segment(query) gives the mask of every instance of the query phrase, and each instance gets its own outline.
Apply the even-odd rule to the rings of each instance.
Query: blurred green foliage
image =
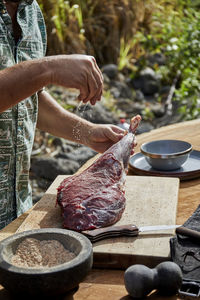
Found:
[[[166,65],[163,66],[153,65],[154,70],[162,75],[164,85],[171,85],[179,70],[181,74],[175,91],[176,101],[179,101],[180,111],[184,119],[193,119],[200,116],[200,89],[199,85],[200,79],[199,71],[200,59],[200,0],[173,0],[169,1],[165,0],[100,0],[71,0],[67,1],[61,0],[38,0],[44,15],[47,26],[48,38],[48,55],[64,53],[85,53],[95,56],[100,66],[109,63],[117,63],[119,70],[124,71],[127,69],[131,70],[131,76],[134,76],[147,62],[146,58],[149,54],[162,53],[167,57]],[[139,60],[141,64],[134,64]]]
[[[167,1],[159,1],[160,3],[154,6],[151,28],[148,34],[141,28],[135,35],[135,40],[139,45],[142,58],[138,69],[145,66],[146,62],[145,58],[150,54],[162,53],[167,57],[166,65],[162,66],[154,65],[154,70],[162,75],[164,85],[172,85],[174,79],[180,71],[180,75],[175,92],[175,100],[179,102],[179,111],[184,120],[194,119],[200,117],[200,74],[199,70],[200,62],[200,12],[198,8],[200,5],[200,1],[178,0],[169,2]],[[134,76],[137,71],[136,69],[132,75]],[[131,39],[130,44],[133,43]]]

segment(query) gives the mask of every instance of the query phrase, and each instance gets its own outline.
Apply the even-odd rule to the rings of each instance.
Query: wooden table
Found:
[[[109,299],[116,300],[131,300],[132,298],[128,296],[124,285],[124,270],[111,270],[93,269],[83,282],[79,286],[77,291],[62,297],[62,300],[68,300],[72,299],[77,300],[92,300],[96,299],[101,300]],[[137,136],[137,140],[138,144],[136,148],[136,152],[139,151],[140,145],[145,142],[157,139],[181,139],[190,142],[195,150],[200,150],[200,120],[194,120],[163,127]],[[187,181],[181,181],[180,186],[177,216],[177,224],[183,224],[190,216],[194,211],[200,202],[200,178]],[[15,232],[30,212],[27,212],[18,218],[4,229],[0,231],[0,238],[2,234],[8,236],[14,234]],[[5,300],[10,300],[12,299],[9,294],[4,288],[0,286],[0,299]],[[155,292],[147,298],[160,299],[162,298]],[[80,169],[80,171],[92,163],[94,159],[92,159]],[[178,295],[168,299],[178,299]],[[133,174],[130,169],[129,174]]]

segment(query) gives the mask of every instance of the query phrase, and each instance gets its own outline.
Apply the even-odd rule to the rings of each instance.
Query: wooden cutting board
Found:
[[[151,225],[175,224],[178,198],[179,183],[179,179],[175,178],[156,177],[144,176],[127,176],[125,189],[126,201],[126,208],[120,221],[115,224],[119,225],[132,223],[138,226]],[[169,259],[169,240],[174,233],[174,230],[169,230],[166,232],[141,234],[137,237],[121,237],[103,240],[93,244],[94,256],[94,267],[117,268],[126,268],[130,265],[136,263],[145,264],[152,267],[161,262]],[[56,206],[56,198],[57,188],[61,182],[66,176],[61,175],[57,177],[40,201],[34,207],[28,216],[19,228],[17,232],[34,229],[51,227],[62,228],[62,220],[60,207]]]

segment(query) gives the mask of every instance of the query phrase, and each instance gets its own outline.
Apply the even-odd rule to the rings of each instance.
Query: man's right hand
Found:
[[[103,88],[103,77],[101,71],[97,65],[94,57],[85,55],[59,55],[55,56],[50,56],[39,59],[25,61],[4,69],[0,71],[0,90],[1,92],[0,113],[15,105],[22,100],[34,94],[42,88],[50,84],[59,85],[68,88],[75,88],[80,91],[79,100],[85,102],[83,103],[89,102],[93,105],[101,99]]]
[[[86,55],[73,54],[71,55],[62,55],[52,56],[46,57],[50,69],[51,75],[51,83],[57,85],[63,86],[67,88],[77,88],[80,92],[78,99],[84,103],[89,102],[93,105],[101,99],[102,92],[103,88],[103,77],[94,57]]]

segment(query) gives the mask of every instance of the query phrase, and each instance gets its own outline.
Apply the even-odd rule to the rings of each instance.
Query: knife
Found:
[[[156,225],[150,226],[136,227],[138,226],[132,224],[128,224],[128,225],[111,226],[90,230],[80,232],[85,235],[92,243],[96,242],[106,238],[110,238],[122,236],[127,236],[131,237],[134,236],[138,236],[140,232],[156,231],[160,231],[172,229],[176,229],[182,225]]]

